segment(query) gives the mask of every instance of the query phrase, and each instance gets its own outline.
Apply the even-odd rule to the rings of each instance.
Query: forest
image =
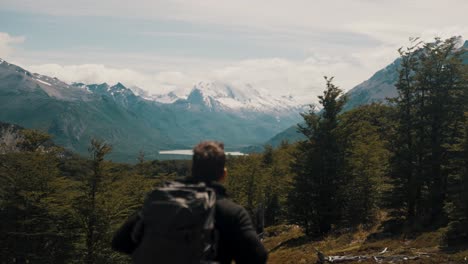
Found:
[[[463,50],[458,49],[459,37],[437,39],[428,43],[414,39],[411,46],[399,50],[401,63],[397,85],[398,96],[381,103],[360,106],[348,111],[342,111],[347,99],[343,91],[333,83],[333,78],[325,78],[325,88],[317,106],[310,106],[309,111],[302,113],[303,121],[298,128],[306,139],[295,143],[284,142],[278,147],[265,146],[263,152],[228,158],[227,163],[228,176],[225,185],[232,200],[244,206],[253,217],[258,210],[264,211],[264,226],[297,225],[306,237],[317,240],[325,238],[329,234],[370,228],[378,222],[383,234],[413,234],[443,229],[443,239],[439,242],[441,247],[458,247],[468,245],[468,66],[462,62]],[[87,157],[78,156],[51,143],[51,137],[39,131],[23,129],[20,134],[16,147],[0,152],[0,263],[130,263],[128,256],[113,252],[110,245],[113,233],[125,220],[141,206],[147,192],[162,182],[190,175],[190,161],[180,160],[170,161],[146,160],[143,151],[135,158],[136,164],[115,163],[105,158],[113,149],[106,142],[91,140]]]

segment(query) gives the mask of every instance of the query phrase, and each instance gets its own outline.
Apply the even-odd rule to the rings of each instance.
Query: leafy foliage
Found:
[[[443,208],[447,200],[449,173],[461,170],[454,165],[453,149],[462,137],[463,113],[466,108],[466,99],[467,83],[460,54],[456,48],[459,38],[452,38],[445,40],[436,39],[433,43],[416,42],[414,46],[400,51],[402,58],[402,66],[397,87],[399,96],[393,101],[396,107],[398,124],[395,136],[396,146],[392,161],[392,174],[394,189],[392,194],[393,208],[408,220],[409,224],[430,226],[435,223],[444,224],[446,220],[446,215]]]
[[[387,176],[388,178],[390,151],[391,146],[388,136],[392,134],[392,130],[394,126],[392,118],[394,113],[390,107],[378,104],[373,104],[355,109],[343,114],[340,118],[339,132],[342,139],[345,151],[344,156],[344,168],[343,173],[346,183],[341,189],[343,197],[343,224],[346,226],[357,226],[361,224],[373,224],[376,214],[381,203],[383,193],[388,187],[385,183]]]
[[[84,263],[128,263],[128,259],[110,250],[110,240],[114,231],[124,220],[140,206],[145,195],[155,182],[153,178],[140,175],[132,168],[104,161],[104,157],[110,150],[110,145],[94,140],[90,149],[91,161],[76,157],[64,157],[60,149],[55,147],[44,148],[44,144],[51,137],[38,131],[22,130],[22,140],[18,142],[22,151],[0,155],[0,213],[2,220],[0,227],[2,263]]]
[[[24,141],[19,142],[25,151],[21,153],[13,153],[0,156],[0,211],[2,222],[0,227],[2,259],[6,263],[17,261],[25,263],[29,262],[40,263],[63,263],[70,257],[74,249],[75,233],[73,232],[76,222],[73,217],[70,207],[72,195],[68,191],[73,188],[73,182],[60,176],[57,166],[57,152],[53,150],[39,150],[39,146],[50,137],[37,131],[28,131],[23,134]]]
[[[243,206],[253,215],[259,210],[264,210],[265,222],[266,226],[277,224],[285,221],[287,216],[287,195],[291,187],[292,173],[290,170],[290,166],[292,159],[291,155],[294,150],[295,146],[287,144],[283,144],[280,148],[274,149],[268,146],[263,154],[253,154],[248,156],[232,157],[228,158],[228,177],[226,183],[226,187],[232,199]]]

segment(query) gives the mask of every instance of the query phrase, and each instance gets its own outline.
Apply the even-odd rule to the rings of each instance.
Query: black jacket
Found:
[[[249,215],[245,209],[227,198],[225,187],[217,183],[213,183],[210,185],[216,192],[217,196],[215,216],[215,225],[219,235],[218,254],[215,260],[222,264],[230,264],[233,259],[237,264],[248,263],[266,263],[267,257],[267,253],[256,233]],[[131,254],[138,245],[132,241],[131,235],[134,226],[139,219],[137,212],[128,219],[116,233],[112,241],[112,247],[114,250],[128,254]]]

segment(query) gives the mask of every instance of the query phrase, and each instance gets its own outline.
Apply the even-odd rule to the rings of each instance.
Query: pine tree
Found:
[[[84,235],[83,252],[83,256],[84,262],[89,264],[96,263],[105,263],[105,259],[100,258],[104,253],[101,249],[101,244],[105,238],[105,235],[109,228],[109,224],[106,220],[106,214],[102,206],[103,194],[107,181],[104,159],[107,154],[111,151],[111,146],[103,142],[93,139],[89,148],[89,152],[91,157],[91,169],[90,173],[84,175],[79,180],[80,184],[78,188],[80,193],[75,202],[74,206],[77,215],[80,220],[82,233]]]
[[[342,201],[338,189],[341,183],[340,170],[343,166],[342,152],[336,132],[338,124],[338,115],[341,111],[346,101],[342,91],[332,83],[333,78],[326,78],[326,89],[323,95],[318,97],[320,103],[323,107],[321,115],[315,114],[313,106],[308,113],[302,114],[305,124],[299,126],[299,131],[306,136],[307,140],[300,142],[294,158],[292,169],[296,175],[288,200],[291,219],[295,222],[304,227],[306,234],[311,235],[321,235],[330,231],[333,225],[339,222]]]
[[[399,50],[401,62],[399,77],[396,87],[398,92],[398,97],[389,101],[395,104],[397,111],[397,119],[398,125],[396,130],[395,149],[392,161],[393,184],[394,188],[389,197],[389,207],[398,209],[393,213],[397,216],[404,214],[407,218],[412,219],[415,214],[415,204],[418,199],[419,193],[415,178],[414,168],[415,160],[414,135],[414,108],[415,102],[414,89],[414,73],[418,62],[416,56],[416,51],[420,43],[412,39],[413,45],[405,50],[401,47]],[[402,202],[405,206],[406,212],[400,212]]]

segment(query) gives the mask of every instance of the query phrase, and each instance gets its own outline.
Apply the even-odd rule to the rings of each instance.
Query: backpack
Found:
[[[210,261],[216,256],[216,248],[217,236],[214,225],[214,220],[216,193],[204,183],[188,184],[177,182],[168,182],[162,187],[151,191],[146,198],[140,213],[140,219],[134,228],[132,235],[132,239],[140,244],[132,254],[133,263],[140,264],[160,263],[167,264],[184,264],[215,263]]]

